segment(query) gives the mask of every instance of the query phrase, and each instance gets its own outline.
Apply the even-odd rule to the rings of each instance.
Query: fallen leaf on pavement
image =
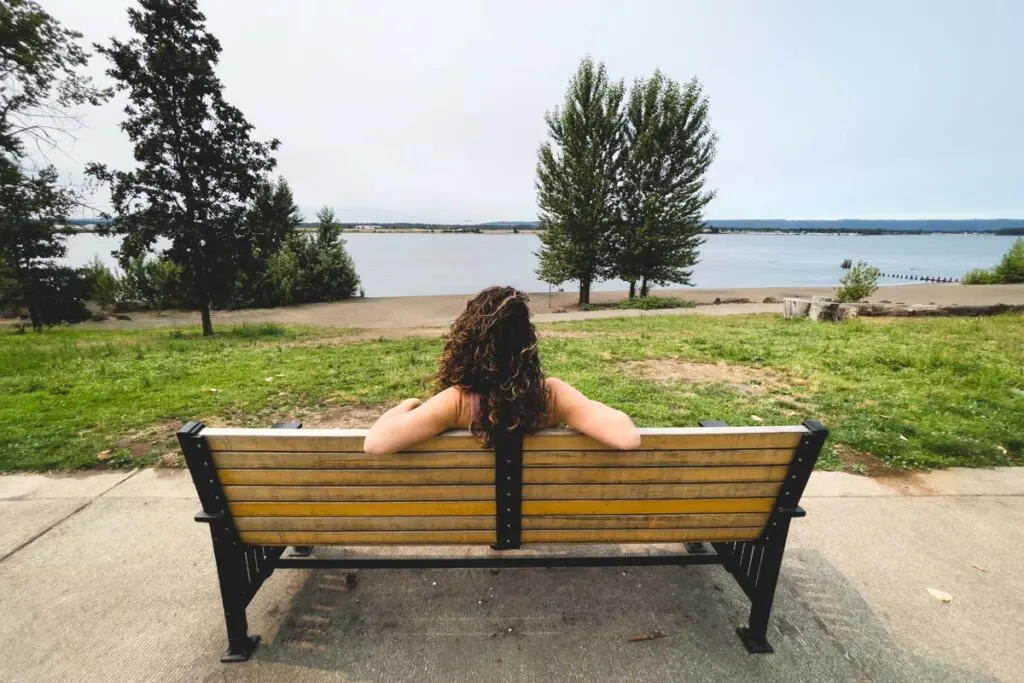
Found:
[[[971,566],[976,569],[982,572],[987,572],[988,570],[987,569],[976,564],[972,564]]]
[[[950,594],[940,590],[932,588],[927,588],[928,593],[938,600],[939,600],[945,603],[949,603],[953,600],[953,596]]]
[[[640,642],[658,639],[665,637],[665,634],[659,630],[653,630],[648,633],[635,635],[628,638],[628,642]]]

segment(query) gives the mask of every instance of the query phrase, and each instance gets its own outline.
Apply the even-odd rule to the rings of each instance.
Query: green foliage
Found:
[[[655,310],[679,308],[693,308],[697,304],[693,301],[675,297],[669,297],[649,296],[624,300],[617,305],[617,308],[626,310],[630,309],[651,310]]]
[[[151,255],[144,254],[121,261],[124,273],[120,282],[122,300],[126,302],[140,303],[153,310],[162,310],[183,305],[181,294],[183,268],[163,254]]]
[[[12,164],[25,157],[25,140],[30,139],[44,147],[53,147],[56,143],[55,135],[66,109],[81,104],[97,104],[109,97],[109,92],[93,87],[90,80],[77,72],[88,63],[88,53],[79,45],[83,34],[67,29],[34,0],[6,0],[0,4],[0,157]],[[40,125],[39,119],[46,117],[47,125]]]
[[[115,309],[123,299],[121,281],[116,274],[96,256],[93,261],[81,269],[81,273],[85,280],[89,294],[89,298],[97,303],[101,308],[109,310]]]
[[[836,297],[842,302],[856,302],[866,298],[876,291],[881,274],[880,270],[862,261],[858,261],[840,278],[839,285],[836,290]]]
[[[292,303],[304,303],[339,300],[353,296],[359,288],[359,280],[353,261],[344,247],[345,242],[340,236],[340,226],[335,222],[333,210],[324,207],[317,214],[319,220],[314,236],[308,236],[298,233],[290,238],[280,256],[281,261],[272,267],[282,279],[281,291],[287,282],[290,286]]]
[[[626,107],[621,180],[617,185],[621,215],[615,231],[610,255],[613,263],[611,274],[630,283],[640,282],[640,297],[646,297],[651,285],[688,284],[702,243],[703,209],[716,196],[713,191],[704,191],[705,175],[715,155],[716,138],[709,123],[709,102],[695,78],[682,87],[656,70],[652,77],[635,81]]]
[[[968,285],[983,284],[1005,284],[1024,283],[1024,238],[1017,238],[995,267],[990,269],[977,269],[969,271],[962,279],[962,283]]]
[[[198,10],[197,0],[140,0],[140,8],[128,9],[129,23],[136,36],[124,43],[115,39],[97,49],[112,62],[107,72],[129,99],[121,126],[134,146],[135,170],[113,171],[100,164],[90,164],[87,173],[110,186],[115,218],[112,230],[124,236],[120,253],[127,259],[145,254],[160,236],[172,242],[165,255],[180,267],[184,300],[200,310],[204,335],[213,334],[209,313],[211,305],[228,303],[239,272],[254,272],[259,266],[261,241],[281,238],[276,230],[254,234],[248,221],[252,200],[258,197],[265,174],[276,165],[272,153],[279,145],[278,141],[259,142],[251,139],[252,127],[241,112],[223,98],[223,85],[214,72],[222,46],[205,28],[205,16]]]
[[[225,306],[232,308],[269,307],[284,305],[292,302],[290,285],[280,279],[287,276],[281,269],[281,251],[287,240],[294,235],[302,219],[289,185],[283,177],[279,177],[275,184],[264,178],[258,184],[246,217],[247,227],[253,237],[252,250],[248,266],[243,270],[238,270]]]
[[[839,327],[784,320],[777,316],[651,316],[569,322],[538,327],[545,372],[569,381],[591,397],[626,411],[642,426],[691,426],[704,419],[720,419],[736,425],[793,424],[808,418],[821,419],[832,431],[831,441],[873,455],[892,467],[982,466],[1024,464],[1020,441],[1024,428],[1024,345],[1024,316],[1015,314],[984,318],[935,318],[852,321]],[[173,433],[187,418],[240,426],[265,426],[290,417],[314,423],[328,405],[368,405],[380,410],[406,396],[428,397],[441,339],[365,341],[353,330],[250,325],[204,340],[198,327],[176,332],[158,329],[120,331],[57,329],[45,335],[0,334],[0,470],[96,467],[96,453],[126,447],[149,455],[125,459],[124,466],[148,463],[176,446]],[[741,366],[741,384],[677,379],[658,369],[680,363]],[[837,468],[843,463],[827,452],[821,464]]]
[[[995,269],[996,274],[1000,281],[1005,284],[1024,283],[1024,238],[1018,238],[1003,257]]]
[[[83,294],[80,278],[57,264],[66,252],[63,226],[77,195],[72,190],[61,186],[54,166],[34,169],[28,159],[26,141],[43,150],[57,148],[63,122],[68,120],[70,108],[84,104],[97,104],[109,96],[109,92],[94,88],[89,79],[76,72],[88,62],[88,55],[80,45],[81,34],[67,29],[33,0],[7,0],[0,3],[0,308],[10,310],[27,309],[33,326],[38,332],[44,325],[80,319],[84,306],[73,297]]]
[[[980,269],[974,269],[966,273],[961,280],[961,283],[965,285],[979,285],[1000,284],[1000,279],[994,269],[978,268]]]
[[[580,304],[588,304],[591,283],[607,270],[608,239],[616,218],[615,182],[621,160],[622,116],[621,108],[624,92],[622,83],[609,83],[604,65],[585,57],[570,84],[562,108],[557,108],[545,115],[549,139],[540,146],[537,168],[537,188],[540,211],[540,242],[538,277],[555,285],[571,280],[580,281]]]

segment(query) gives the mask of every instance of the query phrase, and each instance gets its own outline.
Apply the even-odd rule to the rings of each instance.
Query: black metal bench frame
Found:
[[[200,434],[205,425],[191,420],[176,433],[202,506],[194,521],[209,524],[228,635],[228,647],[221,662],[247,661],[259,642],[259,635],[249,636],[246,609],[265,580],[278,568],[377,569],[444,568],[487,568],[672,565],[720,564],[733,576],[752,603],[747,625],[735,629],[749,653],[770,653],[774,651],[767,639],[767,630],[791,519],[807,514],[798,504],[829,432],[817,421],[805,421],[808,432],[802,436],[761,538],[747,542],[712,542],[710,551],[704,543],[687,543],[684,555],[587,556],[506,556],[453,558],[435,557],[413,558],[310,558],[310,547],[298,547],[288,556],[282,555],[287,547],[251,545],[240,542],[209,450]],[[520,548],[522,488],[522,440],[509,440],[496,443],[497,543],[492,547],[500,551]],[[300,422],[277,423],[273,428],[301,428]],[[726,426],[724,422],[706,421],[699,424],[703,427]]]

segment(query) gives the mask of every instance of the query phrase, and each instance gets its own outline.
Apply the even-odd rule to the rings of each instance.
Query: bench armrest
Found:
[[[209,513],[201,509],[194,517],[194,521],[204,523],[210,523],[224,519],[226,514],[222,513]]]

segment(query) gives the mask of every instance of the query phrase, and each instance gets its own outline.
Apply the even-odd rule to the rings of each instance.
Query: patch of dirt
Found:
[[[672,359],[653,359],[642,361],[630,361],[622,364],[626,374],[660,382],[678,382],[724,384],[738,393],[749,395],[760,395],[772,390],[788,389],[795,384],[802,384],[802,381],[787,377],[771,369],[742,366],[719,363],[714,364],[689,362]]]
[[[309,348],[337,346],[345,346],[361,342],[385,340],[417,338],[442,338],[449,328],[431,327],[410,327],[408,328],[376,328],[364,329],[341,335],[308,339],[301,339],[278,343],[280,347],[299,348]]]
[[[387,410],[389,406],[380,405],[351,404],[343,406],[326,406],[308,415],[298,417],[305,427],[312,428],[369,428],[381,414]]]
[[[175,421],[165,420],[134,431],[124,435],[113,444],[112,450],[127,449],[132,459],[139,460],[144,459],[157,449],[166,447],[173,439],[175,433],[182,425]]]
[[[843,470],[853,473],[874,478],[909,480],[915,479],[917,475],[914,471],[895,469],[887,465],[876,456],[870,453],[859,451],[842,443],[835,443],[832,448],[836,456],[843,464]]]

